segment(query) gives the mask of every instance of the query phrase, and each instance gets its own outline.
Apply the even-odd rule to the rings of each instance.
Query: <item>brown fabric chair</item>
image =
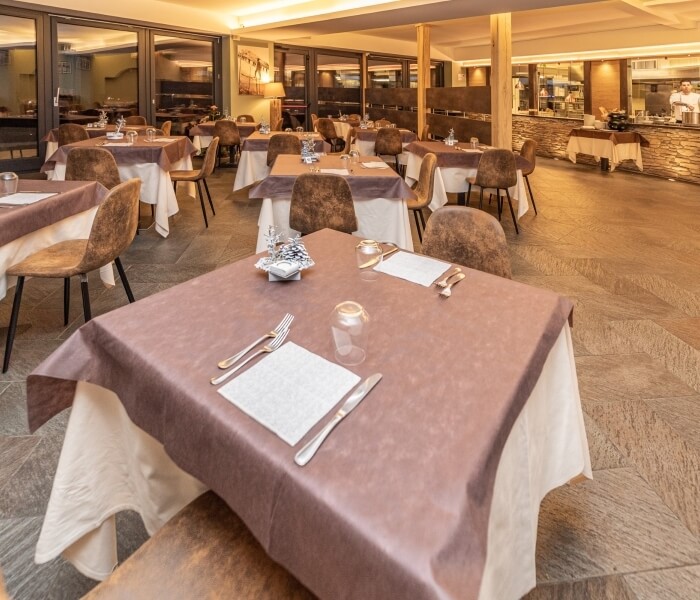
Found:
[[[224,147],[229,148],[229,162],[228,166],[232,167],[237,165],[237,158],[240,151],[241,142],[240,133],[237,125],[234,121],[222,120],[217,120],[214,126],[214,136],[219,138],[219,141],[216,165],[220,167],[221,159],[221,152]]]
[[[317,123],[319,118],[315,113],[311,113],[312,129],[314,131],[318,130],[317,129]]]
[[[296,178],[292,191],[289,222],[290,227],[304,234],[312,233],[321,229],[328,228],[348,233],[352,233],[358,229],[351,191],[348,183],[343,177],[332,174],[305,173]]]
[[[522,174],[525,179],[535,214],[537,215],[537,209],[531,188],[528,176],[533,173],[536,165],[536,155],[537,143],[534,139],[526,138],[520,150],[520,155],[530,163],[530,167],[522,170]]]
[[[318,133],[323,137],[325,141],[331,145],[331,151],[335,152],[343,150],[345,143],[338,135],[332,120],[328,118],[319,118],[317,121],[316,126]]]
[[[163,122],[161,126],[162,131],[165,136],[171,136],[172,121],[168,120],[168,121]]]
[[[361,115],[357,114],[351,114],[347,116],[347,122],[353,126],[354,127],[359,127],[362,119]]]
[[[125,120],[127,126],[131,125],[132,126],[143,126],[147,125],[147,121],[145,117],[137,115],[128,116]]]
[[[288,572],[270,558],[237,515],[214,492],[207,492],[182,509],[104,581],[84,596],[82,600],[130,600],[141,599],[196,600],[234,599],[277,600],[314,600],[315,596]]]
[[[403,151],[401,133],[399,129],[395,128],[382,127],[377,133],[375,144],[375,154],[378,156],[394,156],[395,170],[400,173],[401,169],[399,158]]]
[[[423,128],[420,137],[420,141],[429,141],[430,137],[429,132],[430,127],[427,123]]]
[[[379,129],[382,128],[387,127],[392,124],[389,120],[385,119],[380,119],[374,122],[375,128]]]
[[[277,156],[281,154],[292,154],[301,155],[301,142],[296,135],[282,133],[284,134],[276,134],[272,135],[268,143],[267,158],[267,166],[272,167]]]
[[[500,224],[494,217],[483,211],[462,206],[446,206],[435,211],[428,221],[422,246],[422,253],[447,262],[458,264],[506,278],[511,278],[511,266],[505,234]]]
[[[432,199],[434,188],[435,173],[437,165],[437,158],[435,154],[431,153],[427,153],[423,158],[419,174],[419,178],[413,188],[417,196],[417,200],[408,200],[407,205],[408,209],[413,211],[414,216],[419,239],[422,243],[423,238],[422,233],[426,226],[423,209],[428,207]]]
[[[213,215],[216,215],[210,192],[206,180],[214,171],[215,162],[218,152],[219,138],[214,136],[206,151],[200,170],[176,170],[170,171],[170,177],[176,190],[178,181],[192,182],[196,182],[200,202],[206,228],[208,228],[208,221],[201,186],[201,182],[203,182]]]
[[[72,148],[67,157],[65,177],[65,181],[97,181],[109,190],[121,183],[119,172],[113,155],[107,149],[95,147]]]
[[[72,123],[59,125],[58,132],[58,145],[61,146],[72,143],[83,141],[89,139],[89,135],[87,131],[83,126]]]
[[[3,366],[3,373],[8,369],[18,318],[25,277],[64,278],[64,325],[68,325],[68,314],[70,299],[70,277],[76,275],[80,276],[85,321],[91,320],[91,314],[87,273],[115,261],[116,265],[129,302],[135,301],[119,257],[130,245],[136,233],[139,216],[139,197],[141,181],[135,178],[113,187],[99,206],[94,219],[88,239],[67,240],[42,249],[8,268],[6,272],[8,276],[17,276],[17,282],[7,338]]]
[[[480,160],[475,177],[467,177],[468,187],[466,199],[468,204],[472,186],[478,186],[480,190],[479,208],[483,207],[483,189],[495,189],[498,207],[498,218],[500,222],[503,205],[501,190],[505,191],[516,232],[519,233],[517,222],[510,197],[509,188],[517,184],[517,173],[515,157],[511,150],[503,149],[491,149],[485,151]]]
[[[242,114],[237,116],[236,121],[240,122],[244,122],[251,123],[255,122],[255,119],[252,115],[248,114]]]

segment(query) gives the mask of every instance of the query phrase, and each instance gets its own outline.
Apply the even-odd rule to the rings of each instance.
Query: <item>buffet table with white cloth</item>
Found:
[[[304,272],[301,282],[270,283],[251,257],[101,316],[84,325],[27,378],[28,417],[32,431],[66,406],[73,406],[35,558],[42,563],[62,553],[86,575],[104,579],[117,562],[114,515],[125,508],[139,511],[150,533],[205,489],[212,488],[240,516],[269,555],[321,598],[374,599],[384,598],[509,600],[519,598],[535,585],[535,551],[539,503],[548,491],[580,475],[592,476],[568,324],[572,303],[551,292],[465,268],[466,277],[447,302],[435,290],[382,273],[369,284],[355,265],[356,238],[326,229],[304,238],[316,266]],[[334,406],[293,447],[239,409],[208,383],[219,360],[271,328],[286,311],[296,316],[284,347],[297,343],[318,360],[334,361],[329,327],[322,327],[335,304],[352,296],[372,317],[372,339],[366,361],[350,370],[360,379],[380,371],[384,378],[358,408],[331,435],[310,463],[302,468],[293,463],[294,454],[328,421]],[[255,385],[255,374],[273,354],[238,375]],[[430,373],[406,367],[417,355],[432,365]],[[483,306],[510,319],[482,319]],[[421,323],[436,337],[416,336],[416,323]],[[302,371],[300,381],[313,381],[316,374]],[[149,378],[127,375],[147,371]]]
[[[415,198],[415,194],[395,171],[376,157],[360,157],[356,163],[341,159],[339,155],[321,156],[319,161],[310,165],[302,163],[300,157],[295,155],[279,155],[268,177],[252,188],[249,193],[249,198],[262,198],[256,251],[260,252],[267,247],[266,235],[271,224],[284,239],[299,233],[289,227],[289,217],[292,188],[298,175],[309,172],[310,167],[339,172],[348,181],[352,194],[358,226],[357,236],[364,238],[393,243],[403,249],[412,250],[413,244],[406,200]],[[363,163],[371,165],[386,165],[381,169],[363,167]]]
[[[617,165],[624,160],[633,160],[639,170],[643,172],[641,146],[649,146],[649,142],[637,132],[622,132],[611,130],[593,130],[578,128],[570,132],[566,151],[569,159],[576,164],[576,153],[592,155],[598,163],[602,158],[609,162],[610,171],[614,171]],[[606,169],[608,165],[603,163]]]
[[[141,201],[155,206],[155,229],[161,236],[167,237],[169,233],[169,217],[177,213],[179,208],[169,172],[173,170],[192,170],[192,154],[196,151],[189,138],[181,136],[159,137],[150,143],[144,136],[138,136],[134,144],[129,144],[125,139],[117,140],[110,140],[100,137],[62,146],[45,162],[41,169],[49,174],[49,179],[64,180],[68,153],[71,149],[79,147],[102,147],[114,155],[122,182],[135,177],[141,179]],[[193,183],[186,190],[194,197]]]
[[[468,183],[466,178],[474,176],[485,147],[474,149],[470,148],[468,144],[457,144],[451,147],[440,141],[417,141],[406,146],[405,151],[408,155],[406,174],[406,180],[410,184],[418,180],[423,156],[429,152],[435,154],[437,158],[437,165],[433,196],[429,207],[432,212],[447,204],[447,192],[462,194],[468,191]],[[522,174],[522,168],[530,163],[522,157],[516,154],[517,178],[517,185],[509,189],[511,199],[517,201],[518,205],[516,215],[518,219],[528,211],[528,199]]]

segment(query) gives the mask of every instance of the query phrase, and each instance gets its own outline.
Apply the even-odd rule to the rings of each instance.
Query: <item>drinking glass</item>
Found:
[[[472,149],[478,149],[479,145],[479,139],[476,137],[471,137],[470,140],[470,144]]]
[[[370,317],[366,311],[359,303],[352,301],[345,301],[335,306],[331,316],[331,331],[335,358],[338,363],[348,366],[353,366],[361,364],[365,360],[368,349]]]
[[[0,174],[0,196],[8,195],[16,193],[18,188],[18,176],[13,172],[4,172]]]
[[[383,251],[380,244],[373,240],[362,240],[356,247],[356,257],[358,268],[360,268],[360,278],[366,281],[373,281],[379,278],[379,273],[373,269],[382,262]]]
[[[155,128],[151,127],[150,127],[146,129],[146,139],[149,143],[154,141],[156,136],[156,132]]]
[[[127,140],[129,144],[133,144],[136,142],[137,138],[137,132],[132,130],[127,132],[126,135]]]

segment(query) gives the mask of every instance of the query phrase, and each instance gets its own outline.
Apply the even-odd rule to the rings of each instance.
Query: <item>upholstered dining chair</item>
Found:
[[[387,127],[392,124],[389,120],[385,119],[379,119],[374,122],[375,128],[379,129],[380,128]]]
[[[427,153],[423,158],[420,169],[418,180],[414,186],[413,189],[417,196],[417,199],[408,200],[407,204],[407,208],[413,211],[417,231],[420,241],[423,241],[422,231],[426,226],[423,209],[427,208],[431,201],[433,196],[435,175],[437,164],[437,158],[435,154],[431,153]]]
[[[65,177],[65,181],[97,181],[109,190],[122,183],[114,156],[107,149],[96,147],[80,147],[71,149],[67,156]]]
[[[315,131],[317,130],[317,123],[319,118],[316,113],[311,113],[310,118],[311,116],[312,126],[312,130]]]
[[[58,132],[58,145],[61,146],[72,143],[83,141],[89,139],[89,135],[86,129],[80,125],[72,123],[59,125]]]
[[[201,185],[203,182],[213,215],[216,215],[211,195],[206,180],[213,172],[218,151],[219,139],[215,135],[206,150],[205,156],[200,170],[176,170],[170,171],[170,177],[176,190],[178,181],[192,182],[196,182],[201,207],[206,228],[208,228],[208,221]]]
[[[147,125],[147,121],[145,117],[137,115],[132,115],[127,117],[126,117],[125,121],[127,126],[131,125],[132,126],[143,126]]]
[[[219,138],[218,152],[216,158],[216,165],[220,167],[221,159],[221,152],[224,147],[229,149],[229,167],[237,166],[237,157],[240,151],[241,140],[239,130],[237,125],[234,121],[224,120],[217,120],[214,126],[214,136]]]
[[[395,170],[400,173],[401,169],[399,158],[403,151],[401,133],[399,129],[395,128],[382,127],[377,132],[375,144],[375,154],[378,156],[394,156]]]
[[[517,222],[510,197],[509,188],[517,184],[517,171],[515,157],[511,150],[503,149],[491,149],[485,151],[481,157],[475,176],[467,178],[468,188],[466,199],[468,204],[472,186],[478,186],[480,190],[479,208],[483,207],[483,189],[495,189],[498,207],[498,218],[500,222],[503,205],[501,191],[505,191],[516,232],[519,233]]]
[[[505,235],[502,227],[496,219],[486,212],[468,207],[456,206],[445,206],[435,211],[428,220],[422,244],[422,253],[444,261],[458,264],[506,278],[511,278],[511,264]]]
[[[168,120],[164,122],[163,122],[161,126],[161,129],[163,133],[163,135],[167,136],[171,136],[172,121]]]
[[[316,123],[317,132],[323,137],[325,141],[331,145],[331,151],[336,152],[342,150],[345,144],[344,140],[338,136],[332,120],[328,118],[319,118]]]
[[[537,215],[537,209],[534,197],[531,188],[528,176],[533,173],[536,165],[536,155],[537,143],[534,139],[526,138],[520,150],[520,155],[530,163],[530,167],[522,169],[522,175],[525,179],[535,214]]]
[[[339,175],[319,173],[305,173],[298,176],[293,186],[291,200],[289,221],[290,227],[304,234],[309,234],[324,228],[329,228],[347,233],[352,233],[358,229],[352,196],[349,185],[345,179]]]
[[[38,251],[6,269],[7,275],[17,277],[14,299],[6,343],[3,365],[3,373],[8,370],[17,324],[25,277],[50,278],[64,278],[64,325],[68,324],[70,297],[70,277],[76,275],[80,277],[85,322],[91,320],[91,313],[87,273],[100,268],[114,261],[116,265],[129,302],[135,301],[119,257],[130,245],[136,233],[139,216],[139,197],[141,181],[135,178],[122,183],[111,189],[97,210],[88,238],[63,241]]]
[[[266,160],[267,166],[272,167],[277,156],[281,154],[292,154],[301,155],[301,141],[297,136],[286,133],[279,133],[271,136],[269,140]]]
[[[255,122],[255,118],[252,115],[248,114],[241,114],[236,117],[236,121],[239,122],[244,122],[251,123]]]

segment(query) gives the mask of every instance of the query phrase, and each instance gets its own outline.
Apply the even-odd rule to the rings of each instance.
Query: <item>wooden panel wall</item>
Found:
[[[590,90],[592,114],[594,114],[597,119],[601,119],[600,106],[604,106],[609,111],[625,107],[620,105],[620,96],[621,92],[620,79],[620,66],[618,61],[610,60],[612,61],[597,61],[591,62],[591,69]]]

